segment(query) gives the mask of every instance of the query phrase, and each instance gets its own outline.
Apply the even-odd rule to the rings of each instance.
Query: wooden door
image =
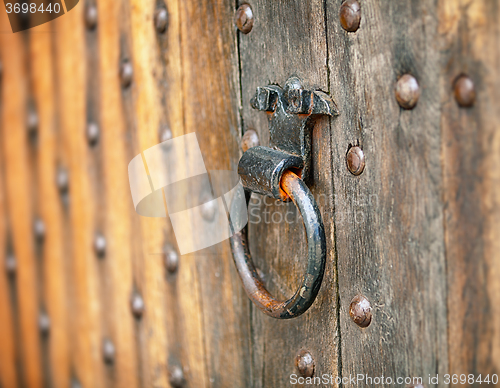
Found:
[[[406,386],[442,387],[497,386],[500,373],[500,166],[500,3],[495,0],[382,1],[300,0],[251,0],[246,13],[236,12],[243,2],[219,0],[81,0],[73,9],[52,21],[13,35],[3,6],[1,12],[0,261],[6,264],[0,278],[0,387],[264,387],[315,386],[319,380],[298,380],[305,377],[319,378],[323,387]],[[309,186],[318,203],[324,223],[327,251],[325,274],[316,301],[304,315],[283,321],[265,315],[249,301],[236,271],[228,240],[189,254],[181,255],[170,218],[140,217],[132,201],[127,167],[133,158],[161,142],[195,132],[207,170],[237,170],[239,158],[249,146],[270,144],[267,114],[252,108],[250,101],[258,86],[283,85],[290,76],[298,76],[307,88],[327,92],[335,102],[341,114],[317,119],[312,130],[312,176]],[[253,194],[248,228],[250,249],[265,287],[277,298],[289,297],[300,283],[306,265],[307,241],[296,206]],[[370,313],[371,319],[358,326],[350,316],[351,302],[362,297],[370,307],[352,314]],[[348,153],[363,152],[365,168],[354,173]],[[188,192],[180,190],[173,195],[181,202]]]

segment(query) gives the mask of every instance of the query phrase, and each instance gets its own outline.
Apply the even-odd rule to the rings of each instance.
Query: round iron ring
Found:
[[[267,290],[256,271],[249,249],[247,237],[247,226],[230,238],[230,242],[234,261],[239,275],[248,296],[257,307],[269,316],[280,319],[290,319],[301,315],[312,305],[319,291],[323,277],[326,260],[326,242],[322,218],[317,203],[306,185],[297,175],[290,171],[284,171],[280,183],[283,190],[294,203],[301,213],[305,229],[308,246],[308,260],[306,272],[301,285],[292,297],[285,301],[275,300]],[[247,207],[250,199],[250,191],[246,196]]]

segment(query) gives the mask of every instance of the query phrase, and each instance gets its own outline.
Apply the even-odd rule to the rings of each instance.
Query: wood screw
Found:
[[[169,379],[170,385],[174,388],[182,388],[185,382],[184,377],[184,375],[181,367],[177,366],[173,366],[170,368],[169,375]]]
[[[421,92],[419,85],[417,81],[413,76],[409,74],[404,74],[397,82],[395,88],[395,94],[397,101],[402,108],[407,109],[411,109],[415,107],[417,103],[420,96]]]
[[[94,30],[97,24],[97,17],[98,19],[97,12],[97,8],[95,4],[88,4],[85,8],[85,24],[88,30]]]
[[[56,183],[59,190],[63,194],[67,192],[69,187],[69,177],[68,173],[66,169],[62,167],[59,167],[57,172],[56,179]]]
[[[49,334],[50,328],[50,319],[48,315],[44,312],[41,312],[38,319],[38,325],[40,332],[43,336],[47,336]]]
[[[234,21],[237,27],[242,33],[247,34],[252,30],[254,22],[254,17],[252,9],[249,4],[242,4],[236,11]]]
[[[6,271],[9,276],[14,276],[16,272],[17,268],[17,261],[16,257],[12,254],[7,254],[5,261],[5,267]]]
[[[106,239],[102,234],[98,233],[97,233],[94,238],[94,251],[96,255],[100,258],[104,258],[106,251]]]
[[[250,148],[257,146],[260,144],[259,140],[258,135],[255,130],[252,129],[248,129],[244,134],[242,138],[241,145],[243,152],[245,152]]]
[[[365,157],[362,149],[358,146],[354,146],[349,149],[346,156],[346,161],[348,170],[354,175],[360,175],[363,171],[365,167]]]
[[[114,362],[115,356],[116,351],[113,342],[109,339],[105,339],[103,342],[102,353],[103,351],[103,358],[106,364],[111,364]]]
[[[475,101],[476,95],[475,87],[473,82],[471,78],[465,75],[461,75],[455,82],[454,87],[454,92],[455,98],[459,106],[464,107],[469,107],[473,106]]]
[[[46,231],[45,225],[42,219],[38,218],[36,218],[33,225],[35,238],[39,242],[43,241]]]
[[[120,79],[122,87],[127,88],[125,87],[131,86],[130,85],[132,81],[133,71],[132,64],[127,60],[126,60],[122,62],[120,69]]]
[[[372,315],[370,302],[362,295],[358,295],[353,298],[350,305],[349,313],[352,320],[360,327],[365,328],[369,326],[372,320]]]
[[[168,21],[168,14],[166,9],[165,8],[161,8],[161,9],[156,10],[154,16],[154,22],[157,32],[162,33],[166,31],[166,29]]]
[[[172,245],[168,244],[166,244],[163,249],[164,261],[165,266],[168,272],[172,274],[176,272],[178,268],[179,258],[177,251],[176,251]]]
[[[99,127],[96,123],[92,122],[89,122],[87,126],[86,132],[87,140],[89,145],[92,146],[96,145],[99,139]]]
[[[295,365],[300,375],[304,377],[312,377],[314,373],[315,367],[314,359],[309,351],[305,350],[301,350],[297,355],[295,359]]]
[[[340,22],[343,28],[348,32],[354,32],[358,30],[360,24],[361,16],[361,11],[360,6],[357,0],[347,0],[341,5],[339,13]]]
[[[137,293],[135,293],[131,299],[131,310],[133,314],[136,318],[141,318],[144,312],[145,304],[143,298]]]

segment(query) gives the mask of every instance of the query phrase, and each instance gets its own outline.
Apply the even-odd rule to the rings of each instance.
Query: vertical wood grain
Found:
[[[315,376],[326,374],[337,377],[339,364],[338,351],[336,263],[333,215],[334,207],[333,184],[331,174],[331,148],[328,118],[323,117],[315,124],[312,135],[312,176],[310,187],[322,214],[325,228],[327,248],[327,260],[324,278],[317,299],[308,312],[301,316],[287,321],[282,321],[271,318],[252,306],[251,322],[252,340],[252,378],[254,387],[281,386],[290,382],[290,374],[298,374],[294,364],[295,358],[301,349],[309,350],[315,361]],[[269,133],[267,115],[251,108],[250,101],[259,85],[277,84],[283,87],[286,80],[295,75],[302,79],[304,88],[334,92],[329,90],[327,44],[324,7],[323,1],[302,2],[298,1],[250,1],[256,21],[249,35],[239,34],[241,77],[243,130],[254,129],[259,133],[261,145],[269,146]],[[307,244],[300,214],[292,203],[284,204],[263,196],[254,196],[256,204],[249,226],[250,249],[254,262],[263,275],[265,283],[272,294],[283,300],[292,296],[304,275],[307,252]]]
[[[68,170],[70,181],[68,210],[66,214],[68,221],[70,245],[69,275],[69,309],[72,345],[70,349],[72,378],[79,382],[83,387],[103,387],[105,382],[102,349],[103,332],[103,315],[97,258],[93,252],[94,223],[96,212],[96,202],[92,192],[92,179],[88,172],[89,164],[89,154],[86,138],[86,89],[87,77],[86,46],[83,14],[84,6],[75,8],[63,17],[57,19],[55,25],[55,65],[57,76],[55,83],[57,88],[58,122],[61,131],[60,142],[61,149],[60,164]]]
[[[335,190],[336,247],[338,257],[342,377],[360,374],[391,377],[394,382],[397,377],[427,377],[438,373],[442,376],[448,369],[446,283],[440,148],[440,114],[439,81],[440,51],[437,33],[436,3],[432,1],[384,2],[361,0],[361,23],[358,31],[349,34],[341,27],[338,14],[341,1],[327,1],[327,21],[331,91],[341,113],[332,123],[332,172]],[[395,98],[394,87],[399,77],[407,73],[413,75],[420,85],[421,95],[415,108],[411,110],[401,109]],[[349,316],[349,303],[358,294],[364,295],[371,303],[373,318],[371,325],[364,329],[357,326]],[[362,175],[354,176],[346,169],[346,154],[350,145],[359,145],[365,153],[366,167]],[[425,386],[435,386],[424,381]],[[445,385],[441,378],[439,386]]]
[[[238,112],[239,78],[235,28],[233,24],[234,2],[226,0],[179,2],[181,62],[182,68],[182,104],[185,133],[196,133],[207,171],[216,170],[236,170],[239,153],[240,130]],[[230,387],[236,382],[244,386],[251,386],[252,372],[249,354],[249,327],[248,323],[249,303],[242,289],[234,267],[228,240],[211,247],[182,256],[177,282],[178,307],[181,313],[181,320],[186,330],[184,335],[188,343],[184,353],[190,367],[191,386]],[[202,197],[206,193],[192,192],[188,194]],[[200,225],[193,225],[196,234]],[[213,187],[214,193],[222,188]]]
[[[500,15],[500,7],[498,1],[455,2],[439,1],[439,30],[442,42],[441,91],[442,114],[441,118],[444,195],[445,236],[447,257],[449,345],[450,373],[482,375],[483,380],[487,374],[500,374],[500,327],[495,319],[500,313],[497,301],[500,296],[500,246],[498,238],[500,234],[500,197],[498,189],[500,182],[498,166],[500,162],[500,104],[500,32],[497,21]],[[477,97],[473,107],[465,108],[458,106],[453,94],[454,81],[462,74],[466,74],[474,81]],[[467,382],[464,386],[479,386]]]
[[[31,193],[33,172],[28,169],[28,142],[26,124],[28,89],[27,48],[25,42],[26,34],[1,33],[1,44],[3,69],[2,74],[2,105],[3,110],[1,134],[5,173],[5,184],[6,205],[11,226],[13,250],[17,260],[17,267],[15,284],[17,297],[18,325],[18,344],[21,375],[20,383],[33,387],[41,387],[43,380],[41,364],[41,346],[38,325],[39,305],[38,282],[36,271],[35,250],[33,232],[33,205]],[[2,26],[9,25],[4,14]]]
[[[62,200],[56,184],[56,174],[58,166],[58,155],[57,144],[58,136],[56,122],[56,105],[53,52],[52,24],[45,24],[30,30],[29,54],[33,102],[37,109],[39,125],[37,131],[35,162],[31,165],[37,185],[37,207],[46,227],[46,234],[43,244],[43,252],[39,258],[43,265],[38,268],[42,271],[38,275],[42,280],[43,305],[50,320],[50,331],[47,341],[48,346],[44,349],[43,364],[48,365],[46,381],[55,387],[67,387],[69,383],[70,372],[69,353],[69,333],[67,307],[67,281],[68,273],[65,258],[63,226],[63,207]]]

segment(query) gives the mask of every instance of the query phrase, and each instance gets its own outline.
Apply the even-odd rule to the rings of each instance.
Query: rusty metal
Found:
[[[106,251],[106,238],[100,233],[96,233],[94,237],[94,241],[93,246],[95,254],[100,258],[104,258]]]
[[[353,298],[350,304],[349,313],[352,320],[360,327],[365,328],[369,326],[372,320],[372,316],[371,307],[370,303],[367,298],[362,295],[358,295]]]
[[[215,201],[211,195],[207,194],[205,194],[201,201],[202,203],[199,208],[202,216],[206,221],[213,221],[215,217],[217,210],[218,206],[217,205],[217,201]]]
[[[40,333],[44,336],[48,335],[50,331],[50,319],[48,315],[44,312],[39,313],[38,321],[38,325]]]
[[[365,167],[365,158],[363,150],[358,146],[350,147],[346,155],[346,162],[348,170],[354,175],[360,175],[363,171]]]
[[[162,33],[166,31],[168,20],[168,14],[166,9],[164,8],[160,8],[155,11],[154,18],[154,22],[157,32]]]
[[[464,107],[470,107],[474,105],[476,94],[474,83],[471,78],[466,75],[461,75],[456,79],[454,86],[454,95],[457,102],[459,106]]]
[[[234,21],[239,31],[247,35],[252,29],[254,24],[254,17],[252,9],[249,4],[243,4],[236,10],[235,14]]]
[[[46,231],[45,224],[42,219],[41,219],[37,217],[34,221],[33,228],[35,237],[38,242],[40,242],[44,239]]]
[[[178,268],[179,258],[179,256],[177,252],[173,246],[169,244],[166,244],[163,249],[164,261],[165,266],[168,272],[172,274],[176,272]]]
[[[300,375],[304,377],[311,377],[314,375],[315,367],[315,363],[313,358],[310,352],[306,350],[301,350],[297,355],[295,359],[295,365]]]
[[[37,112],[33,109],[29,109],[27,117],[26,122],[28,133],[30,136],[34,136],[36,133],[38,129],[39,123],[39,118]]]
[[[170,385],[174,388],[179,388],[183,387],[185,383],[184,374],[182,368],[179,366],[175,365],[170,367],[169,374],[169,381]]]
[[[145,305],[144,301],[141,295],[135,292],[131,299],[130,304],[131,302],[131,310],[133,314],[136,318],[138,318],[142,317],[143,313],[144,313]]]
[[[14,276],[16,272],[17,268],[17,260],[15,256],[12,254],[10,253],[6,255],[5,262],[5,269],[7,273],[8,276]]]
[[[122,87],[126,88],[126,87],[130,86],[131,82],[132,82],[133,72],[132,64],[128,60],[124,60],[121,64],[120,69],[120,79]]]
[[[243,152],[245,152],[249,149],[257,146],[260,144],[259,140],[258,135],[255,130],[251,129],[248,129],[244,134],[242,138],[241,145]]]
[[[398,102],[401,107],[405,109],[411,109],[415,107],[417,103],[420,96],[421,92],[419,85],[415,77],[409,74],[405,74],[398,79],[395,88],[395,95]]]
[[[105,363],[110,364],[114,363],[116,351],[113,342],[109,339],[107,338],[103,340],[102,349],[103,359]]]
[[[88,143],[90,146],[94,146],[98,143],[100,134],[99,127],[96,122],[91,122],[87,124],[86,134]]]
[[[267,112],[268,116],[270,136],[270,149],[280,151],[288,155],[282,155],[283,160],[293,156],[300,158],[302,162],[300,166],[291,166],[301,170],[301,178],[307,182],[310,174],[311,144],[311,131],[316,119],[322,115],[334,116],[338,115],[338,109],[333,100],[323,91],[303,89],[299,78],[292,77],[287,80],[283,89],[275,85],[270,85],[263,87],[258,87],[255,95],[251,101],[253,108]],[[245,154],[260,147],[255,147],[244,153],[242,159],[246,158]],[[262,151],[264,159],[270,157]],[[276,186],[273,191],[276,192]]]
[[[234,262],[248,297],[265,313],[273,318],[286,319],[296,317],[304,313],[314,302],[322,282],[326,259],[326,243],[323,224],[319,209],[311,193],[303,181],[291,171],[285,171],[281,180],[282,189],[298,208],[302,215],[308,243],[308,259],[307,268],[300,287],[291,298],[285,301],[279,301],[273,298],[266,289],[258,275],[249,252],[247,237],[247,227],[236,233],[230,239]],[[246,195],[247,205],[251,194],[247,190]]]
[[[339,15],[340,22],[343,28],[348,32],[354,32],[358,30],[360,24],[361,16],[361,11],[360,6],[357,0],[347,0],[342,4],[340,8]]]
[[[301,286],[291,298],[285,301],[279,301],[273,298],[266,289],[253,264],[247,241],[247,227],[234,234],[230,239],[234,262],[249,298],[264,312],[270,316],[281,319],[293,318],[304,313],[314,302],[322,281],[326,258],[326,244],[323,223],[317,204],[305,183],[310,176],[311,142],[310,135],[316,118],[320,115],[334,116],[339,114],[337,107],[331,98],[324,92],[302,88],[301,81],[296,77],[292,77],[287,80],[283,89],[275,85],[258,88],[251,102],[253,108],[264,111],[268,114],[270,137],[270,147],[256,146],[248,149],[241,158],[238,165],[238,172],[245,190],[245,198],[247,205],[252,191],[283,200],[292,200],[302,214],[308,242],[308,263],[306,272]]]
[[[85,8],[85,24],[87,28],[87,29],[92,30],[97,26],[98,15],[97,8],[95,4],[87,4]]]
[[[68,191],[69,187],[69,175],[66,169],[62,167],[59,167],[57,171],[56,178],[56,183],[58,188],[61,193],[65,193]]]
[[[173,137],[173,136],[172,132],[168,126],[164,126],[160,128],[159,135],[159,140],[160,142],[164,142],[172,139]]]

